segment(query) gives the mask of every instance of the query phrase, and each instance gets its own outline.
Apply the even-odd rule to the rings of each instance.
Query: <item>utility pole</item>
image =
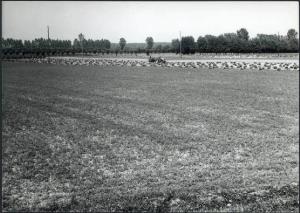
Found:
[[[282,40],[281,39],[278,31],[278,40]],[[278,57],[280,55],[279,52],[279,48],[277,49],[278,53]]]
[[[47,24],[47,35],[48,41],[47,39],[48,48],[51,48],[50,40],[49,33],[49,27]]]
[[[83,55],[83,44],[84,36],[81,32],[78,36],[81,46],[82,52],[82,57]]]
[[[48,40],[50,39],[49,36],[49,26],[47,26],[47,30]]]
[[[181,50],[182,46],[181,48],[182,44],[181,31],[179,31],[180,40],[179,44],[180,48],[180,56],[182,59],[182,52]]]

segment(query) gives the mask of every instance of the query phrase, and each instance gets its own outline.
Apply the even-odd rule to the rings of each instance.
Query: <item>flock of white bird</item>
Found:
[[[260,61],[255,62],[235,61],[205,61],[207,62],[199,61],[192,61],[186,62],[182,61],[178,62],[174,61],[168,61],[165,63],[155,63],[146,61],[138,60],[111,59],[91,58],[61,58],[57,57],[57,58],[52,57],[50,58],[42,58],[22,59],[18,59],[18,61],[29,62],[33,63],[46,64],[56,64],[74,66],[112,66],[147,67],[153,66],[160,67],[168,67],[191,68],[195,69],[200,68],[215,69],[238,69],[243,70],[247,69],[252,70],[270,70],[283,71],[290,70],[299,71],[299,65],[294,62],[258,62]]]

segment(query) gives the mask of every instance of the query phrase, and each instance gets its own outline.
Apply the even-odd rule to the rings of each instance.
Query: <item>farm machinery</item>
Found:
[[[149,62],[156,63],[160,63],[158,64],[165,63],[166,63],[166,60],[164,58],[158,57],[151,57],[150,55],[149,60]]]

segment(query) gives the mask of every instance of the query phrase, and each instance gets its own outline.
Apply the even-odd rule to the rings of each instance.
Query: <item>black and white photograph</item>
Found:
[[[2,1],[1,46],[2,104],[2,212],[155,212],[159,213],[180,212],[299,212],[299,1]]]

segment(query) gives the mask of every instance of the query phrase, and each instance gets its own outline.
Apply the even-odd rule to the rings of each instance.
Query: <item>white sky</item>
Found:
[[[108,39],[112,42],[118,42],[122,36],[129,42],[145,42],[146,36],[152,36],[154,41],[169,42],[174,38],[179,37],[179,30],[181,30],[182,36],[193,35],[196,41],[201,34],[203,36],[207,34],[218,35],[223,33],[234,32],[243,27],[247,29],[251,37],[255,37],[257,33],[276,34],[286,35],[288,29],[293,28],[299,33],[299,5],[297,1],[266,2],[238,2],[234,1],[222,2],[177,2],[100,2],[92,1],[88,2],[80,1],[30,1],[13,1],[15,2],[2,1],[2,36],[21,39],[47,38],[47,25],[50,25],[50,38],[68,39],[72,41],[82,32],[86,38],[99,39],[104,38]]]

